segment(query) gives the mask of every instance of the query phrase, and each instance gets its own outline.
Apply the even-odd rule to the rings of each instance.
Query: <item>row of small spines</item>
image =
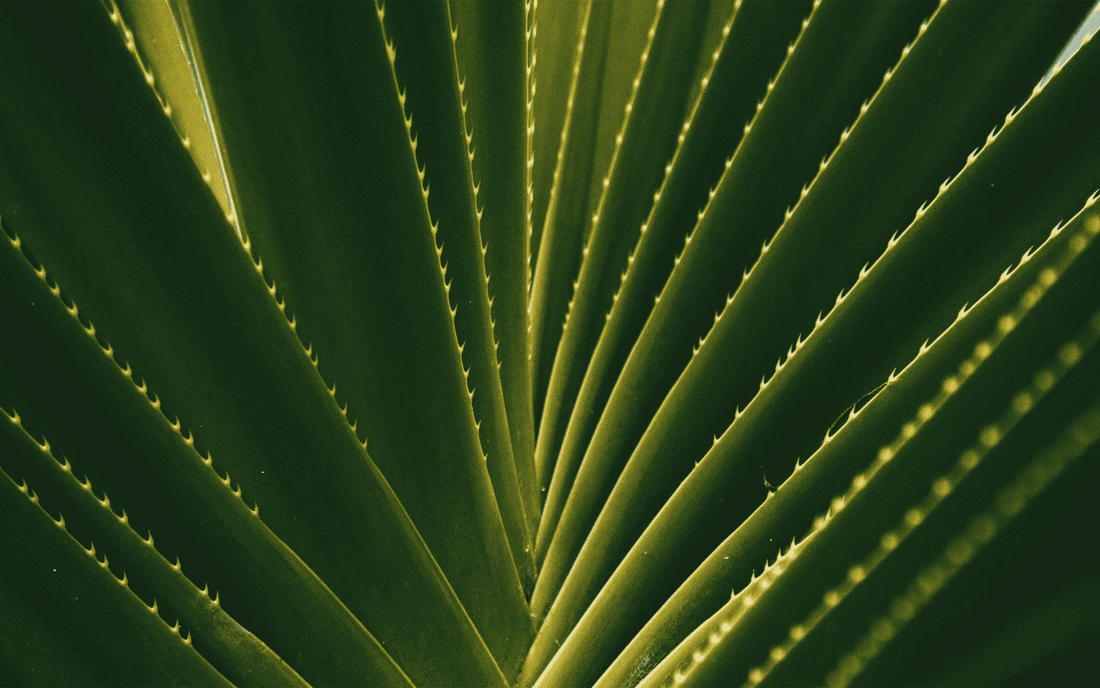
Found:
[[[108,495],[104,491],[102,499],[95,495],[90,479],[86,477],[83,481],[77,479],[67,458],[62,462],[56,459],[46,438],[39,442],[30,435],[22,425],[18,412],[13,409],[13,413],[9,415],[6,410],[1,409],[11,423],[15,425],[43,452],[50,457],[54,464],[83,490],[124,527],[128,535],[140,540],[144,545],[157,554],[166,566],[172,569],[198,593],[208,600],[211,607],[220,608],[220,595],[210,598],[208,585],[201,590],[182,574],[182,567],[178,556],[175,564],[171,564],[155,547],[151,531],[145,539],[133,531],[124,508],[121,515],[117,514],[112,507]],[[63,514],[59,511],[56,519],[43,507],[36,492],[24,480],[17,487],[29,500],[36,505],[61,529],[119,583],[133,594],[135,598],[141,601],[129,586],[128,576],[124,571],[120,578],[110,571],[108,558],[105,552],[100,560],[93,541],[89,543],[89,547],[85,547],[68,531]],[[181,624],[178,618],[174,626],[169,626],[166,619],[160,617],[167,627],[187,645],[191,645],[192,635],[189,629],[186,636],[181,634]],[[150,612],[159,615],[158,604],[154,596],[152,606],[141,602]]]
[[[976,442],[969,446],[950,469],[933,481],[928,493],[911,508],[894,527],[883,534],[876,549],[849,569],[845,579],[825,593],[821,602],[802,622],[792,627],[787,639],[772,649],[767,662],[749,672],[748,686],[758,684],[774,666],[893,551],[980,463],[1042,398],[1100,339],[1100,314],[1098,310],[1081,334],[1064,345],[1054,360],[1035,375],[1033,382],[1016,394],[998,420],[982,429]],[[963,533],[952,539],[944,549],[943,556],[950,564],[950,570],[938,570],[939,563],[926,567],[906,593],[894,599],[890,614],[877,620],[868,636],[871,645],[857,643],[858,650],[844,655],[826,683],[846,683],[896,634],[955,572],[960,568],[1068,464],[1055,455],[1052,469],[1035,469],[1041,462],[1052,463],[1048,452],[1022,470],[995,498],[993,505],[972,518]],[[847,494],[834,500],[830,508],[836,512],[844,507],[884,463],[888,461],[916,431],[917,423],[926,421],[936,410],[931,404],[922,407],[916,419],[905,426],[897,440],[880,451],[872,468],[856,478]],[[988,340],[978,345],[980,349],[960,369],[957,377],[962,377],[965,368],[979,365],[977,361],[990,345]],[[944,389],[955,384],[955,379],[947,378]]]
[[[899,523],[883,534],[875,550],[850,568],[845,579],[825,593],[821,602],[802,622],[793,626],[786,640],[771,650],[767,662],[749,672],[748,685],[759,683],[776,664],[868,575],[954,490],[1057,383],[1100,339],[1100,314],[1098,310],[1080,333],[1064,344],[1055,358],[1037,373],[1029,384],[1015,394],[998,420],[982,428],[977,441],[963,451],[954,465],[933,481],[928,493],[902,517]],[[941,408],[976,371],[1057,280],[1060,274],[1100,231],[1100,216],[1091,215],[1056,264],[1044,269],[1012,310],[1002,315],[992,333],[976,345],[972,353],[953,374],[945,378],[935,395],[919,407],[914,417],[904,424],[894,440],[880,449],[871,465],[855,477],[846,492],[832,500],[828,513],[834,514],[844,508],[868,483]],[[995,507],[974,517],[966,533],[953,540],[947,547],[956,571],[1012,516],[1051,479],[1019,489],[1030,469],[1024,469],[998,499]],[[893,620],[878,624],[874,632],[876,653],[916,612],[917,607],[928,600],[947,578],[942,578],[935,586],[921,585],[923,601],[896,607],[892,612]],[[850,660],[844,659],[833,677],[853,677],[872,655],[865,656],[858,667]],[[820,516],[814,523],[815,531],[825,527],[828,519]]]
[[[999,491],[992,505],[970,520],[965,530],[950,540],[937,557],[913,578],[902,594],[896,596],[888,606],[890,611],[870,623],[871,630],[853,644],[853,649],[841,657],[824,682],[829,686],[843,686],[848,684],[918,612],[985,545],[1100,437],[1100,406],[1094,405],[1075,419],[1067,432],[1017,473],[1014,479]],[[1063,350],[1060,356],[1063,361],[1077,354],[1071,346]],[[1093,317],[1093,329],[1100,329],[1100,317]]]
[[[884,384],[892,383],[919,360],[938,340],[946,336],[954,325],[960,321],[1033,257],[1075,220],[1082,218],[1085,222],[1064,253],[1040,273],[1039,280],[1030,287],[1017,305],[1015,311],[1004,315],[999,321],[997,331],[975,348],[973,356],[977,359],[963,364],[958,375],[948,378],[938,396],[921,407],[916,418],[903,428],[903,434],[915,432],[976,369],[977,363],[986,358],[1001,339],[1011,331],[1025,314],[1042,296],[1074,258],[1100,229],[1100,216],[1083,217],[1086,212],[1100,197],[1099,190],[1089,198],[1084,206],[1069,222],[1055,226],[1044,244],[1023,254],[1018,264],[1005,270],[994,285],[973,305],[964,306],[957,315],[955,322],[934,340],[926,340],[912,360],[900,372],[895,370]],[[723,435],[713,437],[713,445],[717,445],[760,394],[810,338],[800,339],[788,351],[786,358],[779,361],[771,378],[763,377],[756,395],[744,409],[737,407],[734,420]],[[858,416],[862,409],[853,405],[841,424],[830,428],[823,439],[822,446],[829,443],[851,420]],[[800,470],[806,463],[796,459],[794,471]],[[820,317],[812,334],[826,320]],[[844,299],[839,297],[834,310]]]
[[[391,68],[394,86],[406,125],[408,140],[418,172],[425,209],[430,225],[435,248],[451,314],[451,322],[454,341],[460,356],[472,414],[473,410],[472,402],[475,390],[469,390],[469,380],[470,368],[466,367],[464,359],[465,342],[460,343],[454,321],[457,310],[457,305],[450,307],[450,296],[451,280],[447,280],[447,264],[443,262],[443,244],[437,242],[438,220],[433,222],[428,204],[429,185],[424,182],[426,170],[416,160],[417,141],[412,132],[412,116],[405,112],[406,92],[399,84],[395,68],[396,52],[393,41],[386,33],[384,21],[385,10],[383,5],[376,0],[377,17],[382,31]],[[469,163],[473,161],[472,132],[466,132],[465,117],[462,124],[467,141],[467,151]],[[451,28],[452,41],[457,40],[457,29]],[[479,433],[481,420],[475,417],[475,423]],[[464,116],[468,105],[462,102],[462,111]],[[477,218],[479,222],[484,209],[477,211]],[[482,256],[487,252],[487,247],[482,245]],[[460,84],[460,92],[464,90],[464,79]],[[494,340],[494,349],[500,344]],[[476,204],[477,185],[474,190]],[[490,310],[492,306],[492,299],[489,299]],[[483,453],[483,461],[488,459]],[[484,274],[484,263],[481,270]],[[488,280],[486,276],[486,290]]]
[[[878,263],[882,261],[887,252],[894,247],[909,228],[899,235],[895,234],[888,243],[886,251],[872,264],[865,265],[851,288],[841,291],[829,313],[824,315],[820,314],[816,319],[814,328],[806,338],[799,337],[795,343],[790,346],[785,357],[778,359],[773,373],[770,378],[766,375],[762,376],[757,395],[764,389],[821,327],[833,313],[837,310]],[[1041,247],[1028,249],[1021,257],[1020,261],[1014,266],[1010,266],[1003,271],[998,280],[979,300],[979,302],[994,291],[996,287],[1004,282],[1016,272],[1022,265],[1026,263],[1053,238],[1059,235],[1062,230],[1076,219],[1081,218],[1086,211],[1100,199],[1100,189],[1091,195],[1075,216],[1065,223],[1059,223],[1052,229],[1048,238]],[[1080,235],[1074,239],[1074,246],[1090,240],[1086,238],[1096,224],[1090,221],[1085,223]],[[926,340],[921,346],[916,356],[906,367],[911,366],[932,344]],[[966,305],[957,313],[956,322],[962,319],[974,306]],[[736,408],[734,422],[744,414],[752,400],[750,400],[745,409]],[[707,338],[703,337],[694,350],[696,355]],[[896,371],[890,375],[888,382],[894,381],[900,373]],[[727,308],[733,301],[736,295],[727,297]],[[1055,268],[1049,268],[1043,274],[1049,276],[1056,273],[1049,272]],[[829,440],[835,432],[826,433],[825,442]],[[1072,251],[1063,258],[1063,260],[1071,259],[1071,255],[1075,255]],[[857,414],[857,410],[852,408],[849,419]],[[716,315],[715,324],[719,322],[722,314]],[[721,438],[716,436],[714,440],[715,445]],[[918,217],[923,214],[924,205]],[[977,156],[971,156],[970,162]],[[948,332],[949,328],[939,335]],[[753,401],[758,397],[754,396]]]
[[[76,302],[71,300],[66,304],[66,298],[62,296],[61,288],[52,277],[48,276],[44,266],[35,267],[23,249],[21,240],[18,236],[10,237],[5,232],[5,236],[14,248],[19,249],[29,266],[43,282],[88,337],[92,339],[102,352],[118,369],[150,406],[158,411],[166,424],[176,433],[191,450],[196,458],[213,471],[218,478],[237,498],[241,500],[241,488],[239,484],[235,490],[231,486],[231,479],[227,471],[224,477],[218,475],[212,464],[212,456],[209,449],[205,458],[194,449],[194,437],[189,429],[186,437],[183,436],[181,423],[178,417],[172,422],[164,413],[159,396],[153,393],[151,399],[148,385],[143,381],[138,383],[128,362],[121,364],[115,359],[113,347],[108,343],[101,343],[96,336],[96,330],[90,319],[86,326],[81,319]],[[258,517],[258,503],[249,510]]]
[[[733,631],[743,613],[763,595],[789,567],[816,532],[812,531],[801,540],[793,539],[786,553],[780,550],[777,554],[774,562],[766,561],[762,573],[758,576],[754,571],[750,582],[740,591],[734,591],[731,595],[731,601],[699,630],[703,631],[692,636],[705,635],[705,640],[692,651],[691,657],[683,661],[679,666],[671,667],[671,675],[664,685],[671,688],[687,681],[692,672],[704,662],[709,654]],[[828,514],[823,518],[828,519],[832,516]],[[690,637],[683,642],[691,642]]]
[[[980,462],[1083,355],[1100,340],[1100,312],[1095,313],[1080,335],[1065,344],[1054,361],[1039,372],[1029,387],[1016,394],[999,420],[983,428],[976,443],[963,452],[954,467],[933,482],[929,492],[917,505],[908,510],[900,523],[882,536],[876,550],[850,569],[844,581],[827,591],[819,605],[802,621],[792,626],[787,638],[769,651],[767,661],[749,671],[747,685],[760,683],[771,669],[862,581]],[[992,333],[976,345],[972,353],[903,427],[893,441],[879,449],[870,467],[855,477],[845,493],[834,498],[825,514],[816,518],[808,535],[799,542],[792,541],[788,554],[779,553],[774,564],[766,563],[764,572],[733,597],[745,607],[751,606],[785,569],[779,562],[797,555],[798,549],[815,533],[821,531],[872,479],[963,385],[1053,284],[1074,259],[1100,231],[1100,216],[1092,215],[1053,266],[1045,268],[1011,311],[1003,315]],[[875,653],[900,629],[947,579],[944,573],[932,590],[926,583],[916,583],[891,610],[892,618],[877,624],[868,636],[874,638]],[[974,518],[965,536],[954,539],[944,551],[955,571],[1001,527],[990,510]],[[1055,476],[1048,470],[1038,487],[1028,481],[1036,469],[1027,468],[998,497],[997,508],[1003,520],[1019,512],[1025,503]],[[676,669],[671,685],[682,683],[691,672],[732,629],[740,611],[719,621],[705,644],[696,650],[691,660]],[[859,660],[858,664],[846,654],[830,677],[830,684],[853,677],[869,660],[864,644],[850,654]],[[918,356],[931,348],[925,344]],[[959,320],[969,311],[965,308],[959,315]],[[859,414],[853,409],[848,420]],[[806,464],[796,463],[796,472]],[[890,633],[882,631],[890,623]],[[826,444],[835,434],[826,436]]]
[[[461,102],[463,131],[466,141],[466,148],[477,224],[478,242],[482,241],[480,223],[485,208],[478,208],[479,181],[473,181],[474,177],[473,162],[476,150],[473,144],[473,133],[466,121],[468,98],[465,94],[465,77],[459,76],[458,86]],[[491,276],[487,271],[484,260],[489,248],[487,242],[481,245],[482,261],[480,270],[484,278],[485,296],[489,306],[490,323],[494,346],[494,360],[499,375],[501,363],[498,357],[500,341],[497,337],[495,318],[493,314],[494,296],[489,287]],[[533,130],[532,100],[529,96],[527,103],[527,115],[530,121],[526,130],[527,150],[526,174],[528,179],[527,204],[527,220],[529,227],[531,219],[530,202],[532,192],[530,178],[533,162],[530,146],[530,140]],[[452,48],[456,70],[458,65],[457,48],[459,29],[457,25],[451,28]],[[445,281],[446,281],[446,266],[442,264],[442,243],[437,248]],[[527,64],[526,72],[529,82],[532,74],[532,64]],[[532,35],[533,29],[528,29],[527,40],[529,44],[533,41]],[[411,115],[406,118],[407,127],[411,136]],[[416,139],[410,139],[415,158],[416,146]],[[531,12],[531,0],[525,4],[525,12]],[[401,96],[401,104],[404,112],[405,95],[403,90]],[[433,237],[438,228],[438,221],[433,226]],[[452,310],[452,317],[457,313],[457,303]],[[475,390],[468,390],[472,399]],[[391,65],[395,55],[395,50],[391,55]],[[460,347],[460,354],[464,349],[464,342]],[[469,369],[464,371],[468,380]],[[384,13],[380,9],[380,22]],[[449,298],[449,282],[446,282]],[[480,419],[476,420],[480,429]]]

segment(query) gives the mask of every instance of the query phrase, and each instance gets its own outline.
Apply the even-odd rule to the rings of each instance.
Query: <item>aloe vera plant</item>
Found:
[[[1098,636],[1100,574],[1086,544],[1096,537],[1092,489],[1100,473],[1100,123],[1089,95],[1100,81],[1100,43],[1083,30],[1077,54],[1049,69],[1090,10],[1087,3],[665,1],[244,3],[105,1],[0,5],[0,509],[0,684],[15,685],[663,686],[1073,684]]]

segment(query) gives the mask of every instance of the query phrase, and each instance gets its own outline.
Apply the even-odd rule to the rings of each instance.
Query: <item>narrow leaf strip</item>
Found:
[[[608,37],[600,91],[598,111],[590,113],[598,117],[596,136],[590,152],[592,174],[586,194],[586,209],[584,213],[584,246],[589,242],[594,225],[587,220],[596,213],[603,194],[603,179],[607,177],[618,144],[616,136],[622,132],[624,108],[633,97],[634,83],[639,67],[639,61],[654,37],[649,32],[653,26],[663,0],[612,0],[614,12]],[[698,49],[698,42],[692,50],[682,57],[694,64]],[[683,100],[670,100],[665,104],[672,109],[679,110],[684,106]]]
[[[613,3],[588,1],[574,63],[572,78],[548,208],[539,246],[539,259],[535,267],[529,307],[529,353],[534,401],[534,423],[538,427],[555,351],[559,341],[581,256],[589,181],[593,174],[591,152],[597,132],[599,99],[612,17]],[[549,484],[552,465],[535,462],[540,490]]]
[[[587,2],[562,2],[530,0],[531,88],[531,118],[532,172],[530,196],[531,209],[529,275],[536,265],[561,142],[568,110],[560,105],[568,100],[572,82],[571,78],[577,47],[587,14]]]
[[[479,227],[485,248],[484,258],[500,363],[500,373],[518,481],[531,539],[536,532],[541,501],[535,479],[533,405],[528,357],[527,313],[530,279],[531,190],[533,118],[529,82],[533,88],[532,50],[536,28],[527,26],[535,13],[531,1],[511,0],[507,2],[452,2],[451,14],[457,33],[455,44],[467,107],[466,124],[474,146],[473,173],[481,215]]]

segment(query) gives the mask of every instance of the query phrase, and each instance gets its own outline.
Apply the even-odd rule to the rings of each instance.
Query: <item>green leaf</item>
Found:
[[[528,356],[527,307],[530,279],[531,188],[533,115],[529,106],[533,99],[533,29],[527,30],[535,9],[518,0],[504,4],[497,2],[451,2],[451,16],[459,34],[455,41],[459,67],[466,90],[466,129],[475,142],[473,169],[481,215],[479,226],[485,249],[485,268],[491,301],[501,379],[518,481],[530,538],[537,532],[541,500],[535,478],[533,401]]]
[[[265,507],[265,522],[389,648],[409,675],[468,675],[475,684],[499,681],[499,672],[451,586],[480,579],[497,589],[508,589],[507,578],[493,578],[493,567],[468,566],[469,576],[446,579],[395,496],[367,455],[261,275],[224,217],[110,22],[93,4],[84,16],[74,12],[59,25],[28,17],[17,40],[4,43],[29,69],[4,72],[22,80],[9,87],[27,96],[8,102],[4,120],[23,122],[23,135],[14,142],[4,127],[4,223],[44,262],[95,321],[98,332],[163,398],[163,409],[200,435],[199,450],[210,453]],[[479,450],[455,342],[451,361],[452,397],[464,401],[468,443],[477,452],[474,475],[485,481],[481,509],[497,514]],[[439,643],[444,661],[425,662],[422,649],[427,637],[407,619],[419,617],[439,625],[448,640]],[[513,572],[498,518],[469,518],[470,528],[497,534],[498,549]],[[518,581],[514,578],[511,625],[529,626]],[[435,303],[455,341],[441,276]],[[439,265],[427,230],[420,251]],[[79,50],[91,51],[101,59],[74,61]],[[451,502],[468,508],[469,497],[451,493]],[[493,622],[508,629],[508,616],[497,614]],[[49,25],[48,36],[35,36],[32,29]],[[416,595],[396,595],[411,585]],[[365,19],[378,24],[373,9]]]
[[[1097,80],[1096,10],[1070,40],[1089,3],[663,1],[255,3],[88,1],[80,3],[0,3],[0,409],[2,523],[0,683],[170,685],[594,685],[680,684],[1077,685],[1096,637],[1096,568],[1080,549],[1095,529],[1090,491],[1097,481],[1097,227],[1100,133],[1089,97]]]
[[[92,490],[92,480],[129,508],[128,517],[138,529],[159,535],[165,555],[186,560],[195,580],[224,600],[237,618],[291,663],[308,680],[354,686],[366,677],[407,682],[382,647],[321,580],[259,519],[259,506],[248,507],[221,460],[216,465],[209,450],[204,458],[195,448],[194,435],[182,436],[180,421],[169,422],[159,396],[143,382],[139,387],[129,366],[123,369],[112,359],[111,346],[97,342],[95,325],[80,322],[76,305],[69,305],[43,269],[33,270],[12,242],[8,241],[3,250],[5,291],[13,298],[4,304],[3,317],[21,335],[4,340],[4,367],[0,369],[3,397],[15,396],[11,417],[28,408],[28,418],[61,447],[69,471],[84,474],[83,488]],[[419,541],[407,534],[414,556],[402,561],[394,545],[379,570],[396,569],[402,574],[399,581],[374,580],[372,584],[403,588],[413,576],[434,570]],[[364,617],[388,637],[393,625],[373,622],[397,611],[411,614],[415,603],[375,600]],[[151,582],[147,562],[131,572],[182,619],[187,611],[163,587]],[[131,560],[113,535],[84,518],[77,522],[91,540],[110,545],[125,566]],[[49,488],[51,476],[18,460],[12,447],[14,465],[5,460],[5,470],[20,469],[22,476]],[[53,487],[57,508],[81,516],[70,489],[67,494]],[[269,600],[292,595],[299,603],[278,609]],[[409,641],[406,634],[390,646],[400,651]],[[385,502],[381,500],[373,519],[385,518]],[[24,455],[28,438],[16,435]],[[458,602],[442,597],[454,610]],[[406,520],[405,532],[416,535]],[[440,614],[438,601],[430,612]],[[339,658],[355,656],[357,663]]]
[[[472,402],[487,466],[515,564],[526,590],[533,584],[535,572],[527,517],[524,512],[506,412],[486,275],[486,248],[481,237],[477,190],[472,174],[473,153],[465,120],[464,85],[458,74],[454,42],[447,2],[392,3],[385,23],[395,45],[416,46],[394,64],[398,79],[405,87],[403,104],[413,121],[410,131],[417,144],[417,163],[423,165],[425,185],[436,192],[427,199],[436,221],[436,234],[449,280],[448,294],[454,311],[454,328],[462,345],[463,365],[469,365],[467,383],[474,394]]]
[[[243,226],[293,306],[301,337],[320,353],[320,369],[342,393],[349,415],[366,434],[369,450],[501,666],[516,667],[532,630],[519,580],[489,475],[507,476],[512,462],[498,378],[493,368],[487,298],[471,197],[464,218],[428,220],[430,174],[415,156],[407,110],[391,60],[399,49],[383,33],[382,13],[357,5],[248,7],[199,5],[192,6],[193,29],[224,140]],[[469,341],[471,362],[487,382],[474,389],[495,406],[496,415],[479,417],[496,452],[488,460],[502,472],[486,469],[460,343]],[[445,23],[436,36],[450,56],[451,137],[437,143],[464,147],[452,45]],[[459,338],[448,295],[453,277],[464,295],[453,294],[459,313],[481,314]],[[523,529],[518,494],[501,489],[511,506],[508,522],[518,536]],[[457,232],[462,221],[468,222],[464,245],[435,236],[439,224]],[[441,192],[457,201],[472,193],[472,181]],[[291,169],[279,165],[288,147],[301,153],[301,164]],[[458,257],[456,271],[443,272],[452,245]],[[470,552],[485,553],[485,565],[472,565]],[[517,537],[512,550],[522,562],[523,542]],[[357,100],[348,100],[347,83],[356,84]],[[469,162],[463,151],[459,160],[469,180]],[[285,142],[278,150],[264,144],[270,139]],[[252,33],[257,22],[267,27],[262,36]],[[286,44],[298,45],[298,53],[286,54]],[[480,311],[467,301],[477,294]]]
[[[919,38],[837,148],[778,233],[718,315],[709,310],[716,284],[730,275],[730,256],[745,235],[724,230],[728,226],[753,226],[767,205],[757,203],[766,162],[756,156],[775,155],[773,143],[784,129],[768,130],[769,112],[793,117],[782,99],[768,99],[751,128],[754,134],[743,141],[640,337],[604,413],[606,430],[597,429],[558,528],[540,578],[540,585],[565,580],[531,653],[546,662],[681,480],[738,414],[738,404],[748,404],[769,373],[769,359],[779,362],[814,325],[814,313],[828,308],[826,293],[840,291],[906,222],[895,189],[921,189],[910,182],[919,172],[930,185],[938,168],[954,163],[946,152],[954,147],[938,136],[936,154],[921,155],[922,169],[913,162],[917,138],[901,139],[907,122],[924,121],[941,108],[970,124],[950,130],[961,137],[974,136],[989,113],[984,107],[1021,90],[1016,71],[991,72],[977,46],[949,38],[971,24],[970,6],[942,6]],[[695,558],[676,557],[685,576],[764,496],[761,483],[750,489],[744,479],[760,465],[790,464],[800,451],[778,419],[758,431],[760,440],[788,446],[777,452],[758,446],[729,473],[729,480],[742,484],[725,519],[702,532],[685,511],[664,517],[677,522],[676,532],[697,532]],[[873,373],[865,360],[855,355],[850,361],[868,376],[858,381],[843,373],[852,367],[821,368],[851,388],[814,384],[830,401],[806,395],[804,386],[786,388],[787,405],[768,406],[768,414],[783,411],[799,416],[804,443],[813,442],[839,412],[879,384],[897,362],[882,359]],[[686,333],[703,326],[702,313],[719,341],[701,348],[667,397],[648,370],[667,370]],[[973,73],[962,79],[958,62],[986,75],[988,87],[1000,96],[962,104],[949,83],[942,83],[933,98],[915,85],[906,90],[902,83],[943,81],[945,63],[950,63],[960,91],[976,89]],[[644,424],[645,406],[665,397],[604,505],[600,500]],[[1014,25],[1021,40],[1044,41],[1039,17],[1024,24],[1020,15],[1006,11],[1001,37]],[[914,322],[906,340],[914,347],[938,329]],[[710,482],[712,510],[732,483]],[[786,76],[806,79],[810,74],[784,70],[771,95],[782,95]],[[876,289],[878,297],[897,300],[909,287]],[[907,274],[931,273],[928,263],[906,260]],[[929,301],[949,314],[967,302],[965,295],[956,302]],[[967,277],[991,280],[1010,258],[1006,256],[982,277],[980,270]],[[1060,95],[1043,99],[1062,103],[1075,96],[1072,83]],[[868,330],[848,330],[870,349],[875,342],[857,334]],[[707,401],[688,414],[685,405],[701,398]],[[814,417],[802,418],[801,404],[813,407]],[[888,193],[895,196],[889,205],[873,201]],[[922,254],[946,259],[940,242],[932,242],[940,253]],[[895,322],[906,311],[889,304]],[[1031,241],[1026,240],[1007,256],[1021,254]],[[947,47],[976,51],[951,56]],[[1087,188],[1092,184],[1086,171],[1078,181]]]

